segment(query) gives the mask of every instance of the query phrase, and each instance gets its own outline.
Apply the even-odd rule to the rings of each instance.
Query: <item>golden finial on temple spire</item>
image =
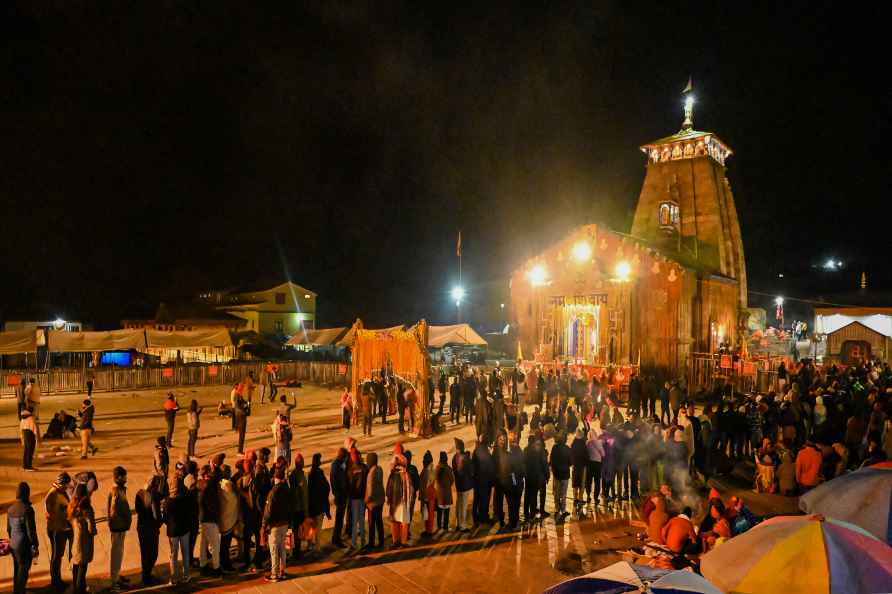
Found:
[[[692,79],[689,75],[689,79],[686,86],[682,92],[685,97],[684,106],[684,110],[685,118],[682,125],[682,132],[687,132],[693,130],[693,110],[694,100],[692,83]]]

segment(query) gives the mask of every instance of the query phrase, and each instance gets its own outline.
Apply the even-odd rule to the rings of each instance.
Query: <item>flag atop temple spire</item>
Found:
[[[689,74],[689,78],[687,84],[682,92],[684,95],[693,91],[692,80],[692,78]]]

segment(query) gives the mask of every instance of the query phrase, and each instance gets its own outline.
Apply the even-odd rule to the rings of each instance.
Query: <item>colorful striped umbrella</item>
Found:
[[[874,466],[840,476],[822,484],[800,497],[799,502],[800,509],[807,513],[817,514],[851,523],[862,528],[892,546],[892,470]]]
[[[699,593],[706,594],[721,594],[721,591],[700,576],[689,571],[677,571],[657,569],[621,561],[592,573],[565,581],[545,591],[544,594],[619,594],[624,593],[683,594]]]
[[[781,591],[787,594],[836,594],[889,592],[892,588],[892,547],[851,523],[816,516],[780,516],[767,520],[748,531],[727,541],[702,557],[701,568],[703,575],[722,590],[736,594],[759,594]]]

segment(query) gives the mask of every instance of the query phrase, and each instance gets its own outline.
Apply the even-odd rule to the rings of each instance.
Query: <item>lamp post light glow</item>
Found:
[[[455,302],[457,307],[460,306],[461,302],[465,296],[465,290],[460,286],[454,286],[451,291],[451,297]]]
[[[784,302],[784,298],[780,296],[779,296],[775,298],[775,305],[779,306],[783,306]]]
[[[591,247],[587,241],[579,241],[572,247],[572,255],[575,260],[580,263],[583,263],[589,260],[592,252]]]
[[[547,272],[544,266],[540,264],[536,264],[530,271],[528,276],[532,286],[536,287],[544,285],[546,282],[547,276]]]
[[[60,318],[57,318],[53,323],[54,327],[58,330],[61,330],[66,325],[66,321]]]
[[[615,272],[616,279],[620,282],[628,282],[630,279],[632,271],[631,264],[627,261],[623,260],[616,265]]]

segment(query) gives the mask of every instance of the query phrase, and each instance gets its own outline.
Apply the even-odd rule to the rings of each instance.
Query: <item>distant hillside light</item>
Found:
[[[573,258],[578,262],[583,263],[589,260],[591,257],[592,252],[591,247],[587,241],[580,241],[573,246],[572,251]]]

